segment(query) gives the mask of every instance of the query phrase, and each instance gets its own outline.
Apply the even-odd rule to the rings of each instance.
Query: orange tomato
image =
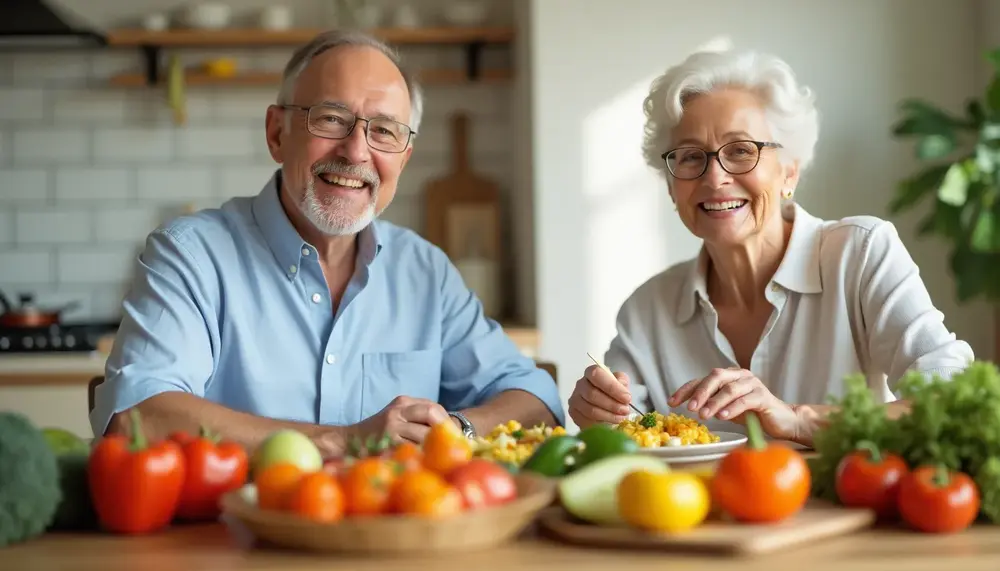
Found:
[[[304,476],[291,494],[289,500],[289,507],[290,511],[308,519],[324,523],[331,523],[339,520],[344,516],[345,501],[343,492],[337,479],[325,472],[321,471]]]
[[[460,432],[455,424],[448,420],[432,426],[423,443],[423,467],[442,475],[446,475],[456,468],[469,462],[473,453],[470,441]]]
[[[423,458],[423,454],[420,448],[415,444],[411,442],[403,442],[395,447],[392,451],[391,458],[400,465],[402,471],[406,472],[415,470],[421,467]]]
[[[394,462],[380,457],[369,457],[355,461],[344,473],[341,479],[341,483],[345,499],[345,512],[350,515],[375,515],[384,513],[388,509],[391,490],[397,477],[397,468]]]
[[[465,509],[475,509],[503,504],[513,500],[517,498],[517,486],[514,478],[509,471],[493,461],[481,458],[474,458],[465,464],[453,470],[447,477],[447,481],[459,491],[462,496]]]
[[[463,500],[461,494],[454,487],[446,486],[435,493],[421,496],[410,506],[410,514],[417,516],[432,518],[441,518],[455,515],[463,512]]]
[[[305,473],[298,466],[288,463],[279,463],[271,466],[262,471],[254,480],[257,490],[258,504],[261,509],[284,510],[288,508],[290,497],[298,486]]]
[[[392,511],[399,513],[412,513],[415,506],[419,504],[424,497],[439,495],[441,490],[449,485],[443,477],[436,473],[426,469],[420,468],[401,474],[391,490],[390,504]]]

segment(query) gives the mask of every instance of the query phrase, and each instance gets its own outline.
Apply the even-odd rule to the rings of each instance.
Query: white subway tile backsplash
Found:
[[[277,87],[269,89],[220,89],[216,91],[214,109],[216,117],[222,120],[242,120],[257,125],[262,137],[265,119],[268,106],[276,102]]]
[[[122,304],[125,293],[126,283],[121,286],[105,286],[94,289],[91,298],[91,318],[94,319],[111,321],[120,319],[122,312]]]
[[[115,208],[105,208],[95,211],[95,234],[98,242],[122,242],[132,244],[142,243],[145,239],[161,222],[160,213],[156,207],[145,206],[143,207]]]
[[[222,169],[221,174],[222,183],[220,189],[220,195],[223,200],[238,196],[249,196],[258,194],[280,165],[273,164],[265,166],[237,167],[227,167]]]
[[[1,249],[14,242],[15,234],[15,216],[13,210],[4,210],[0,209],[0,249]]]
[[[39,121],[45,119],[46,111],[46,100],[49,94],[44,90],[36,88],[0,87],[0,120],[9,121]]]
[[[53,282],[54,278],[52,252],[34,248],[13,251],[0,251],[0,283],[7,284],[24,285]]]
[[[73,87],[85,84],[90,67],[88,54],[81,51],[74,52],[67,50],[54,50],[50,52],[35,52],[18,54],[13,63],[12,80],[15,85],[57,87]]]
[[[138,196],[141,201],[165,203],[175,203],[179,201],[193,200],[213,195],[213,179],[211,169],[207,167],[196,167],[188,166],[184,168],[140,168],[138,172],[137,191]]]
[[[84,249],[77,247],[62,248],[57,253],[57,275],[59,283],[70,284],[120,284],[131,279],[138,250],[134,247],[105,246]]]
[[[0,169],[0,204],[8,202],[44,202],[50,197],[49,186],[50,174],[44,169],[13,168],[11,169]]]
[[[16,210],[16,243],[21,244],[58,244],[88,242],[92,240],[93,232],[92,216],[90,211],[81,209],[49,209],[45,210]]]
[[[73,126],[91,124],[97,126],[122,124],[125,120],[126,110],[125,102],[121,93],[104,89],[74,89],[72,90],[55,90],[51,92],[54,98],[53,105],[53,118],[56,124]]]
[[[13,131],[13,157],[15,162],[30,163],[35,164],[40,163],[47,164],[76,163],[87,161],[90,155],[90,134],[84,129],[50,128],[25,128]]]
[[[182,160],[202,160],[212,158],[236,158],[252,156],[257,148],[258,140],[264,138],[263,128],[239,127],[202,127],[190,126],[177,132],[177,145],[178,157]]]
[[[123,200],[135,195],[135,192],[130,183],[130,174],[127,170],[112,168],[68,167],[56,169],[55,195],[58,202],[90,201],[99,200]]]
[[[96,130],[94,136],[94,156],[96,161],[110,163],[144,161],[157,162],[170,162],[173,158],[173,131],[169,129],[135,128],[109,128]]]
[[[157,89],[130,91],[124,101],[126,110],[126,119],[131,126],[170,130],[175,128],[184,129],[194,124],[212,120],[214,111],[212,99],[209,92],[195,91],[186,93],[184,108],[187,124],[176,126],[174,112],[168,105],[162,90]]]

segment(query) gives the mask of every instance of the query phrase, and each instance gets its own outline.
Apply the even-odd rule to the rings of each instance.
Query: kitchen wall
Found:
[[[798,189],[797,198],[812,213],[828,219],[863,213],[888,217],[886,206],[897,182],[917,167],[909,149],[889,137],[899,100],[915,95],[960,110],[965,97],[976,94],[983,68],[980,63],[982,43],[997,44],[985,34],[1000,27],[995,1],[953,0],[846,0],[831,2],[713,0],[709,2],[622,0],[536,0],[530,3],[531,99],[538,317],[542,340],[541,354],[559,366],[563,397],[569,396],[574,381],[589,363],[585,351],[602,354],[615,333],[615,316],[620,305],[639,284],[668,266],[695,255],[698,245],[673,212],[664,181],[644,165],[640,152],[643,120],[642,103],[652,79],[700,47],[713,45],[770,51],[784,58],[817,94],[822,126],[816,162]],[[971,343],[980,358],[992,358],[992,313],[983,303],[957,305],[947,265],[947,245],[935,239],[915,238],[916,214],[893,218],[949,328]]]
[[[275,88],[187,88],[188,125],[174,126],[161,89],[125,89],[108,87],[107,80],[114,73],[142,69],[137,49],[105,49],[82,52],[0,53],[0,288],[9,295],[31,291],[46,303],[79,302],[80,308],[66,315],[72,320],[115,317],[137,253],[146,235],[161,222],[185,208],[216,207],[231,196],[256,194],[276,167],[266,151],[263,127],[265,108],[276,96]],[[472,167],[501,184],[506,205],[519,204],[512,177],[511,85],[502,83],[473,85],[427,85],[425,121],[396,198],[383,218],[421,231],[423,226],[422,188],[427,179],[444,175],[449,168],[450,148],[449,114],[459,109],[470,113]],[[174,0],[97,0],[85,2],[50,2],[97,28],[134,26],[149,12],[174,10],[188,3]],[[242,69],[281,71],[292,48],[232,50],[188,50],[182,53],[188,64],[221,55],[234,57]],[[462,47],[420,47],[402,49],[405,60],[417,67],[462,66]],[[332,25],[329,12],[334,0],[286,0],[299,26]],[[410,2],[429,25],[437,24],[447,0]],[[245,21],[271,1],[229,1],[239,21]],[[508,49],[489,47],[485,55],[487,65],[507,65],[511,57]],[[490,18],[492,24],[510,23],[510,5],[495,1]],[[530,217],[508,215],[516,231],[530,223]],[[532,285],[521,279],[521,297],[534,295]],[[380,1],[388,14],[403,1]],[[524,273],[530,261],[518,261],[517,273]]]

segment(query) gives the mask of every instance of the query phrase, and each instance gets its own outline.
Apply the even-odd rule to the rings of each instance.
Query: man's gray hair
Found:
[[[296,82],[303,71],[315,57],[328,50],[343,46],[361,46],[376,49],[387,57],[396,65],[403,77],[410,96],[411,109],[410,128],[415,132],[419,132],[423,109],[423,96],[421,88],[413,76],[402,64],[399,54],[387,44],[368,34],[358,31],[332,30],[317,35],[312,41],[296,50],[285,67],[277,100],[278,105],[292,104]]]

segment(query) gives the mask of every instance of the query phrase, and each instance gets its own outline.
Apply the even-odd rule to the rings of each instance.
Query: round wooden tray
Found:
[[[277,546],[317,552],[343,552],[377,554],[412,554],[468,550],[492,547],[512,540],[532,523],[538,511],[551,504],[555,497],[556,489],[554,480],[521,474],[516,476],[518,498],[502,506],[465,512],[449,518],[432,519],[403,515],[346,518],[334,524],[316,523],[289,513],[260,509],[237,491],[226,494],[221,501],[224,517],[233,519],[242,524],[257,539]]]

